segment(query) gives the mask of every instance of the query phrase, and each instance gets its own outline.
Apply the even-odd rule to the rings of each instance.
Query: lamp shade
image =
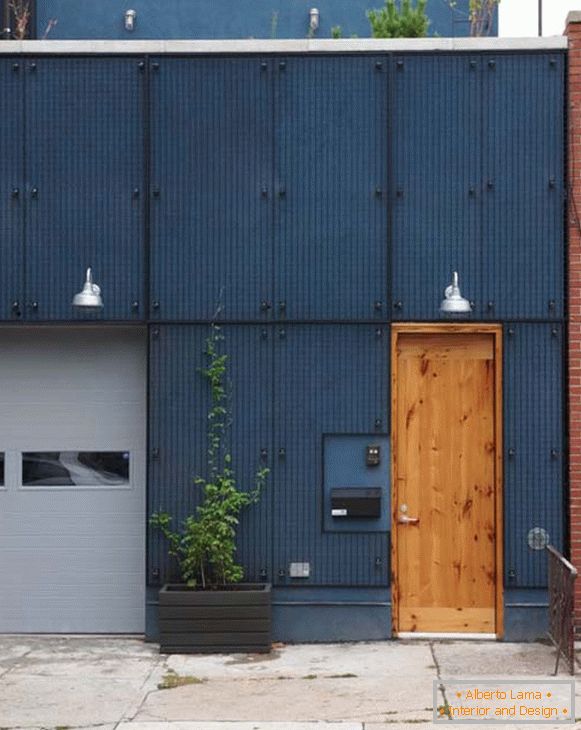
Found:
[[[90,267],[86,270],[86,279],[84,284],[82,290],[73,296],[72,304],[74,307],[88,309],[98,309],[103,307],[103,302],[101,294],[101,290],[99,286],[93,283],[92,271]]]
[[[443,299],[440,306],[440,312],[451,314],[469,313],[472,311],[472,307],[469,301],[462,296],[460,290],[458,272],[454,271],[453,274],[452,283],[445,290]]]

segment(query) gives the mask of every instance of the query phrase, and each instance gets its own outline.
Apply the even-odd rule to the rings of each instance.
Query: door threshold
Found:
[[[479,640],[490,641],[497,640],[497,635],[492,633],[457,633],[435,632],[394,632],[393,636],[400,639],[437,640]]]

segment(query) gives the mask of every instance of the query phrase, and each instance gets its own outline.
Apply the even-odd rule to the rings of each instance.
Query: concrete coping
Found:
[[[0,54],[10,55],[21,54],[58,54],[62,55],[93,54],[149,54],[153,55],[176,54],[246,54],[299,53],[393,52],[397,53],[412,52],[475,52],[560,50],[567,48],[567,38],[563,36],[537,38],[432,38],[410,39],[330,39],[262,40],[258,39],[244,40],[137,40],[125,41],[103,40],[72,40],[0,41]],[[581,16],[580,12],[568,14]]]

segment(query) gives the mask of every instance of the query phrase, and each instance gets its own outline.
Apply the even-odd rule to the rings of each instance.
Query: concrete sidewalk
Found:
[[[432,724],[432,681],[437,678],[549,678],[554,666],[554,649],[544,644],[514,644],[490,642],[450,642],[400,641],[348,644],[280,646],[269,655],[197,656],[159,656],[157,647],[136,639],[81,637],[0,637],[0,729],[93,728],[129,730],[310,730],[394,730]],[[577,683],[577,715],[581,717],[581,683]]]

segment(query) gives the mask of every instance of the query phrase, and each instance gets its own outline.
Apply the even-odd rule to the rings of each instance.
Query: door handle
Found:
[[[398,523],[401,524],[419,524],[420,520],[416,517],[410,517],[404,514],[398,516]]]

